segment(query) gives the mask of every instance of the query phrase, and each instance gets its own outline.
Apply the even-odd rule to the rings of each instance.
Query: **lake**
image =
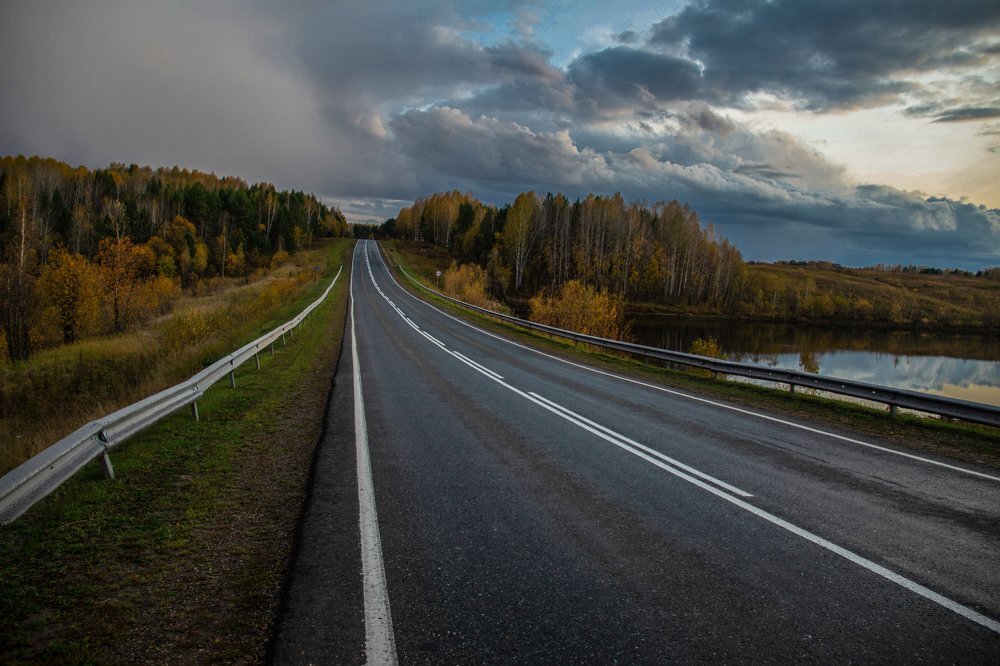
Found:
[[[634,340],[640,344],[687,352],[695,338],[715,337],[727,359],[796,370],[803,370],[829,376],[942,395],[1000,406],[1000,336],[993,337],[964,334],[877,330],[844,327],[835,328],[779,323],[744,322],[722,319],[641,316],[632,320]]]

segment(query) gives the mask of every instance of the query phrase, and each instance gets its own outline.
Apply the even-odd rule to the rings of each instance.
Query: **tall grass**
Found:
[[[331,276],[335,266],[327,266],[327,257],[334,256],[327,242],[320,249],[302,253],[297,265],[285,264],[254,285],[235,285],[214,295],[183,299],[174,312],[139,330],[120,335],[90,339],[37,353],[27,362],[0,365],[0,474],[5,473],[84,424],[182,380],[293,315],[289,304],[307,291],[318,287],[316,266],[326,267],[322,274]]]

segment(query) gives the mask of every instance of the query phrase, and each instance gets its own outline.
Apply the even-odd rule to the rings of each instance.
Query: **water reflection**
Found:
[[[687,352],[694,338],[714,336],[729,359],[797,370],[1000,405],[1000,338],[960,334],[941,334],[855,329],[834,329],[786,324],[764,324],[719,320],[681,319],[660,317],[635,319],[632,323],[636,341],[642,344]]]

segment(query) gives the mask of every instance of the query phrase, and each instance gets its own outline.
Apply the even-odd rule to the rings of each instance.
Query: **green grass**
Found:
[[[275,615],[332,372],[339,351],[346,309],[348,265],[329,297],[273,357],[264,353],[260,372],[250,362],[237,370],[237,390],[220,381],[199,401],[200,421],[195,422],[184,409],[111,451],[117,478],[104,480],[96,461],[17,521],[0,531],[0,651],[6,663],[119,663],[135,661],[262,661]],[[317,297],[349,253],[351,243],[344,240],[331,247],[323,280],[269,313],[261,329],[286,321]]]
[[[1000,469],[1000,430],[987,426],[900,414],[892,417],[885,408],[873,408],[843,400],[820,397],[801,390],[793,394],[784,390],[706,376],[698,371],[673,369],[659,366],[622,354],[614,353],[508,324],[464,309],[425,292],[420,296],[432,300],[435,304],[482,327],[551,353],[605,370],[735,405],[761,410],[779,417],[806,419],[811,423],[825,426],[848,435],[871,437],[916,450]],[[390,264],[400,265],[426,285],[433,285],[433,273],[443,260],[434,249],[415,250],[409,244],[385,243]],[[400,274],[399,283],[415,291],[410,281]]]

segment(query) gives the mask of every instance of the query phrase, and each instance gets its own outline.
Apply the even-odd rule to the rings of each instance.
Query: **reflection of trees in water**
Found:
[[[820,365],[817,357],[815,353],[811,351],[802,351],[799,356],[799,365],[802,370],[809,373],[816,374],[820,374]]]
[[[816,354],[833,351],[853,351],[895,355],[939,356],[965,359],[1000,360],[1000,338],[965,334],[824,327],[777,323],[746,322],[733,320],[662,317],[648,317],[634,319],[633,328],[637,341],[641,344],[682,351],[687,350],[695,338],[714,338],[733,360],[758,355],[765,358],[770,355],[806,352]]]

